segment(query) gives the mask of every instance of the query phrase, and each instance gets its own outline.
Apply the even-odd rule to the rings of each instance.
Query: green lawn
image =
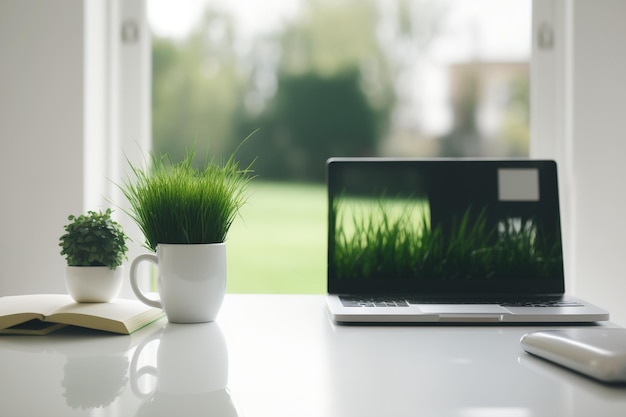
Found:
[[[253,180],[251,184],[251,194],[248,202],[241,211],[241,218],[236,219],[227,237],[228,274],[227,291],[233,293],[324,293],[326,289],[327,204],[326,189],[324,185],[313,185],[270,183]]]

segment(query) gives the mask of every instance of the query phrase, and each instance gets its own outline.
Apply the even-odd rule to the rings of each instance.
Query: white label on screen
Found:
[[[498,170],[498,193],[500,201],[539,201],[540,197],[539,186],[539,174],[538,169],[531,168],[529,169],[503,168]]]

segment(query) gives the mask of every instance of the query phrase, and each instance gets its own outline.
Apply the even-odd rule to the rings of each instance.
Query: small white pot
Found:
[[[121,289],[123,278],[123,266],[118,266],[114,271],[105,266],[66,266],[66,285],[69,295],[77,302],[107,302],[117,297]]]

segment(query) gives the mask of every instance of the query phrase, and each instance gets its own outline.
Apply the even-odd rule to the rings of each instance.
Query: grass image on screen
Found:
[[[544,239],[540,222],[535,218],[525,218],[505,215],[495,219],[489,215],[488,207],[477,208],[469,206],[442,220],[440,215],[435,222],[428,198],[387,197],[384,193],[378,196],[349,196],[345,194],[335,198],[330,213],[330,221],[334,223],[332,267],[339,278],[354,279],[460,280],[465,279],[546,279],[557,275],[561,264],[561,249],[559,243],[547,243],[549,239]]]

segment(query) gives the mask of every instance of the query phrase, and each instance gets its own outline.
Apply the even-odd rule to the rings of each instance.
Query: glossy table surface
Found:
[[[307,295],[227,295],[217,323],[175,326],[162,320],[130,336],[119,336],[72,329],[45,336],[0,336],[0,416],[266,416],[371,417],[416,416],[502,417],[559,416],[626,416],[626,387],[607,386],[530,356],[521,349],[519,339],[525,332],[550,327],[494,326],[337,326],[326,315],[324,296]]]

